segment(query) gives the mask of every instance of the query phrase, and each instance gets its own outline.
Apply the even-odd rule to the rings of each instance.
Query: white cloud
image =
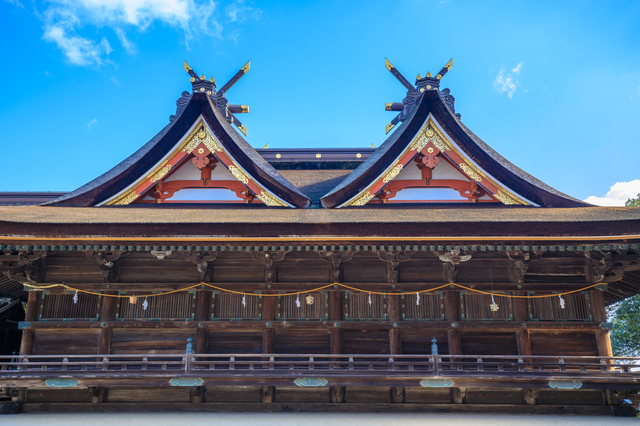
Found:
[[[523,62],[519,62],[516,67],[514,67],[511,71],[516,74],[519,74],[522,68],[523,64]]]
[[[616,182],[605,195],[604,197],[591,196],[584,200],[586,202],[597,205],[604,206],[624,206],[627,200],[633,198],[637,198],[640,191],[640,179],[636,179],[628,182]]]
[[[6,2],[13,5],[18,8],[23,9],[24,9],[24,5],[18,0],[5,0],[5,2]]]
[[[260,19],[261,11],[250,6],[246,5],[244,0],[236,0],[235,2],[227,7],[225,11],[227,16],[231,22],[242,22],[248,19]]]
[[[87,126],[88,130],[92,130],[91,129],[94,125],[98,123],[98,122],[97,118],[95,118],[91,120],[87,123]]]
[[[137,48],[127,35],[132,31],[143,32],[156,22],[180,30],[187,45],[195,36],[200,37],[204,36],[221,37],[223,28],[219,20],[220,13],[216,13],[218,5],[212,0],[50,0],[43,11],[35,14],[42,20],[44,29],[43,39],[56,45],[72,64],[82,66],[100,66],[109,61],[108,57],[113,48],[104,36],[92,37],[83,34],[84,28],[90,26],[100,29],[105,27],[113,30],[123,49],[129,54],[136,54]],[[231,22],[241,22],[249,18],[259,19],[261,11],[245,4],[243,0],[237,0],[225,10],[227,19]],[[14,3],[18,0],[5,0]]]
[[[511,100],[513,97],[513,95],[516,91],[517,87],[519,87],[519,83],[512,74],[506,73],[504,67],[501,67],[494,81],[494,88],[500,93],[507,93],[507,95]]]

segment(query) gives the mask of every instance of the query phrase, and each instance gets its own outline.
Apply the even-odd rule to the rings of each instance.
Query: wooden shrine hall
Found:
[[[407,90],[404,100],[384,105],[394,115],[387,127],[388,139],[376,149],[253,149],[244,138],[248,130],[238,119],[250,107],[228,102],[227,93],[249,70],[249,62],[222,87],[184,64],[193,88],[178,99],[176,112],[160,132],[128,158],[98,178],[70,193],[0,193],[0,290],[20,320],[2,322],[6,343],[0,356],[0,412],[60,411],[214,410],[223,411],[383,411],[547,413],[635,415],[640,387],[638,359],[613,357],[605,306],[640,292],[640,208],[597,208],[557,191],[508,162],[464,125],[450,90],[439,88],[452,63],[411,83],[386,59],[387,68]],[[17,300],[27,302],[22,313]]]

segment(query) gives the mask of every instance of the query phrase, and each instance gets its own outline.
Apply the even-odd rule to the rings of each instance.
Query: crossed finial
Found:
[[[246,105],[240,105],[230,104],[225,97],[225,93],[243,76],[250,70],[250,60],[220,89],[216,91],[215,79],[212,76],[208,81],[204,75],[198,76],[188,64],[184,61],[183,67],[191,77],[191,81],[194,93],[201,92],[209,96],[219,111],[224,115],[225,119],[231,123],[235,124],[238,129],[246,136],[247,132],[246,127],[235,117],[234,113],[248,113],[250,108]]]
[[[414,108],[418,100],[426,90],[439,90],[440,81],[452,67],[452,58],[433,78],[429,71],[424,79],[419,73],[416,78],[416,82],[413,86],[385,57],[385,66],[407,90],[407,95],[402,102],[388,103],[385,104],[385,110],[390,111],[401,111],[386,127],[386,133],[392,130],[398,122],[404,121]]]

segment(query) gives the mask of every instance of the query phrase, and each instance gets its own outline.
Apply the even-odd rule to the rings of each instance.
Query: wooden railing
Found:
[[[230,374],[251,377],[281,377],[306,375],[352,377],[405,377],[409,376],[426,377],[439,376],[444,377],[477,376],[506,377],[602,377],[636,379],[640,378],[640,358],[620,357],[553,356],[473,355],[355,355],[320,354],[306,355],[280,354],[227,354],[221,355],[199,354],[165,355],[149,354],[145,355],[128,355],[0,356],[0,378],[50,377],[61,372],[66,376],[82,377],[86,375],[106,377],[115,372],[134,375],[145,375],[182,374],[203,377],[225,376]]]

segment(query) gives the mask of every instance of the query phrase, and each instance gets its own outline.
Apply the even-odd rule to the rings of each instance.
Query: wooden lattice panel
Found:
[[[591,321],[592,317],[590,313],[590,300],[587,292],[584,293],[570,294],[562,296],[565,302],[564,310],[561,306],[560,297],[557,296],[553,297],[537,298],[528,299],[529,316],[531,320],[546,321]],[[528,292],[529,295],[541,295],[541,293]]]
[[[147,298],[148,307],[144,311],[144,298],[138,297],[137,302],[133,305],[127,297],[119,299],[118,319],[193,319],[195,311],[195,292],[188,293],[176,293],[159,296],[155,296]]]
[[[475,293],[471,293],[461,292],[461,311],[463,320],[513,320],[511,299],[504,297],[494,297],[495,302],[498,306],[498,311],[492,311],[490,305],[493,303],[491,295]]]
[[[43,320],[66,319],[97,319],[99,314],[101,296],[78,293],[78,303],[73,303],[74,294],[44,294],[42,300],[40,319]]]
[[[243,295],[239,294],[225,293],[214,293],[213,302],[213,310],[212,319],[219,320],[227,320],[250,319],[257,320],[261,319],[260,298],[252,296],[245,296],[245,304],[242,303]]]
[[[444,320],[444,314],[443,297],[441,292],[436,293],[424,293],[420,294],[419,304],[417,301],[417,294],[402,295],[403,299],[402,312],[404,320]]]
[[[386,319],[387,315],[386,299],[384,295],[364,293],[359,293],[345,292],[345,320],[353,320]],[[371,303],[368,302],[370,297]]]
[[[326,320],[328,317],[328,296],[326,292],[322,293],[310,293],[299,295],[299,300],[300,306],[298,307],[296,303],[298,299],[298,295],[279,296],[279,308],[278,319],[283,320]],[[305,299],[309,296],[313,297],[313,303],[308,305]]]

